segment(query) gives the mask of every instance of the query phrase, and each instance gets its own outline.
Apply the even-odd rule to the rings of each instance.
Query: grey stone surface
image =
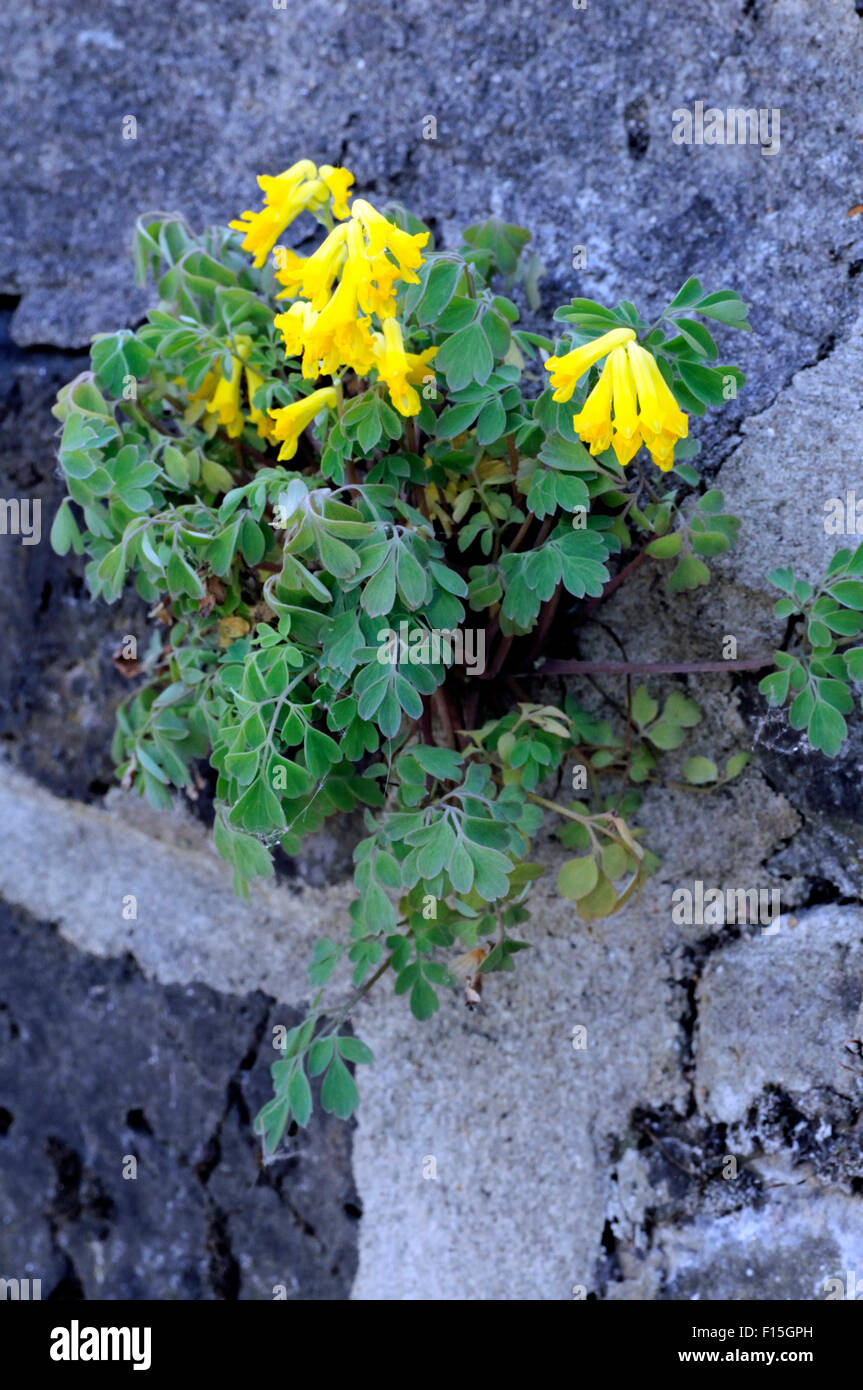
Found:
[[[357,1029],[372,1045],[381,1063],[364,1080],[364,1098],[355,1139],[354,1166],[364,1205],[360,1268],[352,1297],[359,1299],[565,1300],[597,1291],[603,1283],[605,1210],[610,1188],[610,1149],[644,1094],[671,1106],[685,1104],[685,1087],[680,1065],[682,992],[672,979],[663,947],[666,894],[649,889],[639,906],[585,929],[550,887],[539,895],[529,936],[535,947],[524,955],[516,976],[489,978],[482,1014],[470,1015],[458,998],[447,1000],[439,1015],[419,1033],[402,999],[381,999],[357,1016]],[[586,1028],[586,1047],[575,1049],[572,1031]],[[374,1177],[383,1163],[390,1180],[383,1185]]]
[[[711,956],[698,984],[699,1030],[697,1049],[696,1088],[700,1110],[711,1120],[729,1123],[743,1119],[768,1084],[776,1086],[798,1103],[807,1093],[828,1090],[861,1100],[860,1084],[849,1069],[845,1045],[852,1036],[860,1001],[860,981],[863,974],[863,910],[827,904],[806,914],[800,921],[792,915],[780,919],[777,930],[757,930]]]
[[[775,619],[771,606],[780,593],[765,585],[765,575],[778,565],[791,565],[797,576],[817,584],[836,550],[850,546],[853,550],[863,541],[863,511],[861,507],[861,534],[857,536],[854,502],[850,509],[851,536],[826,529],[834,522],[830,499],[840,499],[844,513],[849,492],[863,504],[860,461],[863,438],[863,405],[859,385],[863,371],[863,316],[859,317],[846,338],[815,365],[801,370],[766,411],[744,422],[742,442],[723,463],[720,482],[730,509],[742,517],[740,537],[734,552],[716,561],[716,572],[724,581],[726,631],[737,633],[741,654],[778,644],[784,631],[784,621]]]
[[[149,977],[165,983],[202,982],[218,990],[240,994],[260,988],[273,997],[299,1002],[307,992],[306,965],[316,937],[326,932],[347,909],[351,885],[344,883],[327,890],[298,885],[293,891],[269,879],[255,882],[248,902],[233,896],[231,871],[216,853],[210,835],[180,810],[161,819],[157,838],[138,827],[134,802],[127,816],[57,799],[10,768],[0,767],[0,809],[6,852],[0,861],[0,897],[54,922],[68,942],[105,957],[133,953]]]
[[[784,1191],[776,1192],[762,1207],[745,1207],[712,1220],[698,1219],[689,1224],[670,1225],[657,1230],[654,1249],[637,1277],[610,1286],[608,1298],[661,1298],[710,1302],[726,1300],[745,1302],[772,1300],[801,1302],[820,1301],[836,1296],[834,1280],[855,1290],[854,1271],[859,1269],[863,1238],[860,1208],[835,1195],[823,1195],[809,1185],[797,1186],[793,1176]],[[772,1178],[780,1182],[780,1174],[773,1173]]]
[[[130,956],[105,961],[57,941],[55,929],[0,904],[3,981],[0,993],[0,1263],[7,1277],[41,1279],[43,1299],[273,1299],[278,1285],[291,1300],[344,1299],[355,1271],[357,1202],[350,1166],[351,1130],[325,1117],[290,1142],[290,1156],[264,1168],[250,1129],[250,1118],[267,1096],[272,1024],[296,1022],[298,1014],[260,993],[226,996],[198,984],[162,986],[146,980]]]

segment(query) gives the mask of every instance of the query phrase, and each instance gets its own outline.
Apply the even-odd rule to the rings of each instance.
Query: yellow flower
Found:
[[[231,376],[225,379],[219,364],[217,368],[217,385],[208,403],[207,412],[216,416],[219,423],[225,427],[229,437],[233,438],[241,436],[244,426],[244,418],[239,404],[242,364],[237,357],[231,356]]]
[[[631,343],[626,346],[639,403],[639,423],[642,436],[654,462],[665,472],[673,466],[673,452],[676,439],[688,437],[688,417],[681,411],[652,354],[636,343]]]
[[[349,216],[347,201],[350,186],[354,183],[354,176],[346,168],[323,165],[319,169],[319,176],[328,189],[332,202],[333,215],[339,221]]]
[[[590,445],[591,453],[597,454],[612,446],[620,466],[625,466],[645,443],[654,462],[665,472],[672,468],[675,442],[688,433],[688,418],[680,409],[652,354],[631,339],[624,344],[611,349],[597,384],[589,394],[582,410],[573,417],[573,428],[582,440]]]
[[[268,413],[275,421],[274,438],[282,444],[278,456],[279,460],[289,460],[296,454],[299,437],[308,424],[325,408],[334,409],[337,402],[337,394],[333,386],[314,391],[309,395],[288,406],[270,409]]]
[[[254,264],[258,268],[263,266],[269,253],[280,235],[304,209],[318,214],[332,199],[334,215],[340,219],[348,214],[345,201],[353,176],[345,169],[324,165],[318,170],[310,160],[301,160],[277,176],[259,175],[258,183],[264,194],[264,207],[257,211],[247,210],[229,224],[232,229],[244,232],[243,249],[254,254]]]
[[[350,365],[360,376],[368,371],[373,362],[373,348],[368,319],[358,317],[357,288],[355,275],[349,262],[343,272],[339,285],[326,306],[317,316],[314,323],[305,335],[302,375],[314,381],[319,374],[337,374],[344,365]]]
[[[430,348],[419,354],[405,352],[401,327],[396,318],[386,318],[383,323],[383,333],[374,335],[374,364],[381,379],[386,383],[393,405],[404,416],[415,416],[420,410],[421,402],[413,383],[421,384],[427,374],[426,367],[438,348]]]
[[[408,382],[418,385],[424,384],[429,376],[434,381],[434,372],[428,371],[428,366],[432,359],[438,352],[438,346],[432,346],[417,354],[408,352],[406,354],[409,366],[407,376]]]
[[[554,389],[553,399],[557,402],[564,402],[569,400],[579,380],[592,365],[614,348],[635,339],[635,331],[630,328],[617,328],[559,358],[554,356],[543,364],[550,373],[550,384]]]
[[[272,439],[274,426],[264,413],[254,407],[252,403],[255,392],[263,385],[263,378],[245,363],[253,345],[250,335],[238,334],[233,341],[235,352],[231,354],[231,375],[226,378],[222,372],[220,356],[215,359],[215,363],[205,375],[196,391],[190,393],[189,402],[206,401],[206,418],[215,427],[216,423],[223,425],[231,438],[237,438],[242,434],[245,422],[240,405],[240,389],[244,369],[249,408],[249,419],[256,427],[260,437],[266,440]]]
[[[274,324],[282,335],[287,356],[296,356],[301,354],[305,340],[319,315],[306,301],[297,300],[286,312],[275,317]]]
[[[395,323],[397,282],[419,283],[415,272],[423,263],[422,249],[429,233],[409,234],[394,225],[364,200],[355,200],[349,212],[346,200],[351,177],[346,171],[324,166],[317,172],[336,213],[348,219],[331,230],[318,248],[307,258],[280,247],[277,281],[284,287],[278,298],[293,298],[295,302],[274,320],[290,357],[302,353],[302,373],[313,381],[323,374],[335,375],[348,368],[363,376],[376,366],[401,414],[417,414],[421,405],[413,385],[423,382],[434,348],[419,354],[406,353],[399,325]],[[385,332],[374,331],[374,318]]]
[[[573,428],[582,440],[590,445],[590,452],[594,454],[601,453],[611,445],[613,431],[612,420],[613,387],[612,364],[609,358],[604,366],[598,382],[588,396],[581,412],[573,417]]]
[[[265,440],[272,441],[275,437],[275,425],[268,417],[266,413],[253,405],[254,394],[263,384],[263,378],[246,364],[245,370],[246,386],[249,405],[249,419],[255,426],[260,437]]]
[[[394,225],[365,200],[355,199],[352,208],[352,217],[359,220],[368,238],[366,254],[372,261],[386,249],[398,263],[400,278],[407,283],[418,283],[418,278],[413,272],[423,264],[421,249],[428,241],[429,233],[409,234]]]
[[[303,258],[286,249],[280,258],[282,264],[275,277],[285,288],[278,298],[283,298],[300,293],[311,302],[313,308],[320,309],[326,304],[334,281],[344,263],[348,228],[346,224],[340,224],[331,231],[319,247],[309,257]]]

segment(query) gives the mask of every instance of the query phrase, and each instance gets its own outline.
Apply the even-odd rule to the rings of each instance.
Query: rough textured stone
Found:
[[[54,929],[0,904],[0,939],[4,966],[0,1008],[0,1266],[9,1277],[41,1279],[43,1299],[272,1299],[279,1284],[289,1299],[345,1298],[355,1269],[357,1201],[350,1170],[350,1128],[323,1118],[291,1143],[291,1155],[263,1168],[250,1129],[250,1117],[266,1098],[272,1022],[295,1023],[298,1015],[259,993],[230,997],[195,984],[162,987],[146,980],[130,957],[104,961],[57,941]]]
[[[776,1195],[760,1209],[744,1208],[711,1222],[703,1220],[658,1231],[655,1265],[661,1264],[668,1273],[657,1296],[678,1300],[732,1301],[814,1301],[836,1296],[834,1280],[839,1279],[847,1287],[847,1272],[859,1270],[863,1243],[863,1213],[858,1203],[852,1207],[839,1196],[820,1194],[805,1184]],[[634,1291],[623,1282],[611,1296],[627,1297]]]
[[[211,837],[187,818],[166,816],[156,839],[116,815],[58,799],[7,768],[0,768],[0,815],[6,850],[0,865],[0,897],[55,922],[64,938],[88,951],[114,957],[131,951],[149,976],[168,984],[199,980],[218,990],[240,994],[259,988],[271,996],[299,1002],[307,992],[306,967],[315,938],[331,928],[338,930],[351,895],[347,883],[327,891],[298,885],[293,891],[266,879],[253,884],[248,903],[233,895],[231,872],[215,852]]]
[[[862,504],[860,451],[863,440],[863,403],[858,385],[863,374],[863,316],[859,317],[848,336],[815,365],[801,370],[766,411],[744,422],[743,440],[722,465],[721,484],[729,509],[742,517],[740,536],[734,552],[716,560],[716,573],[723,578],[723,615],[730,631],[737,635],[741,654],[779,644],[785,624],[773,616],[772,605],[780,592],[768,589],[764,576],[778,565],[791,565],[797,576],[817,584],[836,550],[846,546],[857,547],[863,536],[856,536],[853,503],[850,537],[826,530],[832,519],[829,499],[841,499],[844,511],[848,492],[855,493]]]
[[[860,1001],[860,980],[863,973],[863,910],[829,905],[812,910],[800,920],[793,916],[782,918],[774,935],[771,926],[732,943],[711,957],[698,985],[699,1025],[696,1080],[699,1108],[709,1119],[729,1123],[743,1118],[768,1083],[777,1086],[797,1102],[804,1093],[826,1087],[845,1096],[861,1095],[857,1082],[847,1067],[846,1041],[851,1037]]]
[[[355,1138],[354,1165],[365,1208],[355,1299],[569,1299],[576,1285],[594,1295],[603,1282],[605,1208],[610,1181],[609,1145],[644,1094],[674,1106],[683,1103],[685,1088],[680,1068],[682,994],[662,961],[666,894],[649,889],[638,906],[586,928],[550,888],[540,895],[528,934],[535,948],[521,956],[517,975],[489,977],[483,1011],[471,1016],[461,1000],[449,998],[433,1022],[418,1030],[402,998],[379,999],[356,1017],[357,1030],[373,1045],[379,1064],[364,1079],[364,1097]],[[572,1030],[586,1028],[586,1047],[575,1049]],[[389,1176],[384,1185],[375,1178],[382,1165]]]

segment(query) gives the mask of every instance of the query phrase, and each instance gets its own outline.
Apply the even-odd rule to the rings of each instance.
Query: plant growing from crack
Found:
[[[123,780],[159,807],[171,805],[171,787],[195,790],[205,758],[215,771],[215,842],[240,890],[273,871],[273,848],[293,853],[330,817],[364,807],[366,835],[354,851],[356,893],[343,939],[318,941],[309,972],[314,997],[306,1020],[288,1033],[273,1072],[275,1093],[256,1121],[270,1152],[293,1120],[306,1125],[313,1107],[309,1077],[322,1076],[322,1106],[346,1118],[358,1102],[351,1064],[371,1062],[370,1048],[347,1030],[358,999],[387,974],[421,1021],[439,1009],[438,991],[462,982],[473,1004],[487,975],[515,968],[532,883],[545,872],[530,847],[549,819],[574,854],[559,871],[558,888],[585,920],[608,915],[638,894],[656,864],[634,824],[644,784],[663,781],[662,763],[701,721],[697,703],[677,686],[660,703],[637,678],[770,665],[770,657],[702,663],[631,663],[616,632],[622,660],[602,663],[566,658],[607,597],[649,560],[669,564],[672,594],[708,583],[708,559],[732,547],[739,527],[716,488],[700,491],[688,418],[723,403],[744,381],[737,367],[722,365],[704,319],[748,329],[744,302],[730,289],[708,294],[692,277],[652,325],[626,300],[610,309],[580,298],[556,310],[560,341],[521,328],[512,293],[520,285],[535,308],[539,263],[527,252],[528,232],[494,218],[466,229],[459,247],[436,251],[428,229],[397,205],[385,214],[351,195],[348,171],[302,161],[276,178],[261,178],[265,207],[198,236],[172,215],[142,217],[134,240],[138,280],[154,277],[159,298],[143,326],[94,339],[91,368],[61,390],[54,412],[63,428],[58,452],[69,490],[51,529],[56,550],[86,555],[90,593],[114,603],[130,576],[155,621],[149,647],[127,672],[140,683],[119,711],[113,751]],[[841,552],[818,594],[779,570],[782,612],[807,626],[763,686],[773,704],[795,692],[791,721],[827,752],[837,752],[847,679],[861,675],[860,652],[844,648],[862,624],[861,553]],[[711,757],[694,752],[682,766],[683,785],[702,790],[740,775],[747,754],[734,754],[721,772]],[[312,213],[327,233],[308,257],[277,244],[300,212]],[[323,1002],[341,972],[350,974],[353,993],[337,1004]],[[569,673],[585,680],[554,699],[549,682]],[[475,661],[457,657],[469,612]],[[620,699],[598,689],[601,675],[623,678]]]

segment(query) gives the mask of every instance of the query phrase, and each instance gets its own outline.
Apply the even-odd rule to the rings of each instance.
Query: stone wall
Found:
[[[24,1],[4,11],[0,249],[0,492],[43,499],[44,540],[35,547],[1,535],[0,1037],[0,1273],[42,1279],[53,1297],[271,1298],[279,1285],[294,1299],[741,1298],[819,1299],[826,1279],[863,1269],[863,1084],[844,1047],[863,1028],[863,913],[860,906],[862,724],[835,763],[809,754],[766,713],[752,677],[715,676],[698,684],[714,748],[755,746],[743,780],[715,797],[649,796],[644,819],[663,866],[639,904],[586,928],[550,888],[541,890],[516,975],[493,979],[482,1014],[468,1015],[454,998],[422,1029],[401,1000],[380,996],[357,1023],[379,1059],[365,1074],[357,1125],[318,1120],[272,1165],[262,1165],[247,1122],[267,1090],[273,1025],[292,1021],[303,1001],[309,941],[345,923],[350,836],[341,826],[240,903],[209,841],[200,806],[158,818],[111,787],[110,726],[123,685],[109,658],[119,636],[145,620],[134,598],[109,611],[88,604],[79,566],[51,555],[46,533],[62,487],[55,474],[53,392],[79,369],[90,335],[141,317],[127,247],[136,215],[150,208],[181,210],[194,223],[232,216],[255,199],[254,176],[305,156],[347,164],[373,199],[399,198],[429,220],[443,243],[490,210],[532,228],[547,271],[538,321],[566,296],[629,297],[655,309],[692,271],[744,294],[755,331],[740,347],[748,385],[729,409],[698,425],[702,466],[744,521],[738,566],[718,565],[715,585],[666,607],[661,573],[648,564],[607,609],[632,658],[716,658],[722,633],[737,635],[743,657],[777,637],[763,572],[783,560],[815,574],[833,547],[821,524],[826,498],[860,490],[863,217],[848,214],[860,201],[862,18],[853,0],[587,0],[586,8],[446,0],[274,7],[270,0],[138,6],[93,0],[77,12]],[[781,883],[781,929],[673,927],[669,907],[673,886],[697,879],[719,886]],[[698,102],[781,111],[781,148],[679,146],[671,141],[672,111]],[[140,903],[136,922],[121,913],[128,892]],[[586,269],[570,270],[574,245],[586,248]],[[426,116],[437,119],[437,139],[421,138]],[[423,1180],[426,1157],[436,1158],[437,1181]]]

